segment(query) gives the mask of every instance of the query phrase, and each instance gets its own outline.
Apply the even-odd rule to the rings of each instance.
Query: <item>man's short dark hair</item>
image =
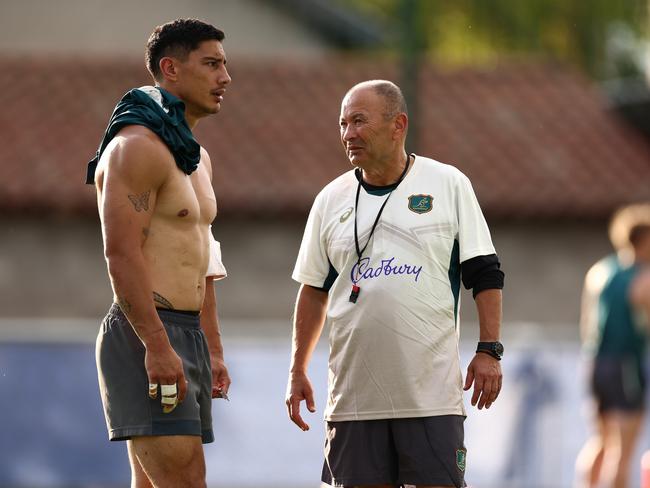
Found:
[[[197,49],[200,43],[209,40],[223,41],[226,35],[216,27],[196,19],[178,19],[156,27],[149,38],[146,47],[145,60],[147,68],[155,80],[159,80],[161,73],[159,64],[162,57],[173,56],[185,61],[189,53]]]

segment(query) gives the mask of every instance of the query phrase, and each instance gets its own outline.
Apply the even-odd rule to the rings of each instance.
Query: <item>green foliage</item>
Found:
[[[383,23],[388,30],[402,36],[409,46],[420,45],[423,53],[442,64],[491,63],[503,58],[533,55],[556,59],[576,65],[592,76],[599,78],[611,76],[608,72],[607,41],[614,25],[626,25],[638,39],[648,34],[648,0],[338,0],[341,5],[355,9]],[[390,42],[387,51],[399,50],[404,44]]]

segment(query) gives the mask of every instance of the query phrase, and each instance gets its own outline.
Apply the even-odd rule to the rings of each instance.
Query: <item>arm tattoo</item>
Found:
[[[159,294],[154,291],[153,294],[155,304],[156,303],[162,305],[167,308],[172,309],[174,309],[174,306],[165,298]]]
[[[123,297],[118,297],[118,304],[120,308],[125,315],[128,315],[131,311],[132,307],[130,303]]]
[[[133,195],[129,194],[128,197],[137,212],[143,211],[149,211],[149,200],[150,190],[149,190],[139,195]]]

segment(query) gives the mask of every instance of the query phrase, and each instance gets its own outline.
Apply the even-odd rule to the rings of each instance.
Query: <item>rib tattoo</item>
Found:
[[[159,294],[154,291],[153,294],[155,304],[156,303],[162,305],[167,308],[172,309],[174,309],[174,307],[171,303],[171,302]]]
[[[132,307],[130,303],[123,297],[118,297],[118,304],[120,308],[125,315],[128,315],[131,311]]]
[[[143,211],[149,211],[149,202],[150,190],[149,190],[139,195],[133,195],[129,194],[128,197],[137,212]]]

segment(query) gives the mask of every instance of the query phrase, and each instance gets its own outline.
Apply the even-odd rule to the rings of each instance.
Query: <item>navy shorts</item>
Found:
[[[596,357],[593,362],[591,384],[592,392],[597,403],[599,412],[617,411],[639,411],[644,409],[646,392],[646,379],[642,363],[635,357]]]
[[[395,486],[407,485],[435,485],[461,488],[465,486],[464,477],[466,458],[463,424],[465,417],[458,414],[432,417],[354,421],[328,422],[326,428],[325,461],[322,474],[322,481],[332,486],[341,487],[388,484]]]
[[[204,334],[199,324],[199,316],[171,310],[158,310],[158,315],[163,323],[172,346],[183,362],[185,378],[189,382],[185,399],[170,413],[163,413],[159,394],[155,400],[148,396],[148,377],[144,366],[145,348],[118,305],[113,304],[103,321],[96,341],[96,357],[100,392],[110,440],[129,440],[132,436],[201,435],[203,443],[213,442],[211,410],[211,369],[209,352]]]

